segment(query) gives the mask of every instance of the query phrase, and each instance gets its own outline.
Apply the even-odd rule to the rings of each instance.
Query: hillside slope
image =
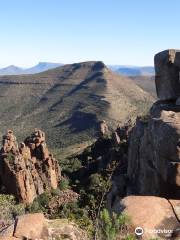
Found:
[[[153,76],[133,76],[135,77],[130,77],[136,84],[144,90],[149,93],[154,97],[157,98],[155,83],[155,77]]]
[[[106,119],[111,126],[118,123],[122,123],[130,117],[133,117],[140,113],[142,113],[150,106],[154,99],[129,79],[112,72],[101,62],[95,62],[91,62],[77,63],[60,67],[41,73],[32,75],[4,76],[0,76],[0,100],[1,98],[0,111],[1,115],[0,122],[0,135],[2,135],[7,128],[12,128],[21,140],[35,128],[39,128],[45,131],[51,140],[48,144],[53,148],[64,146],[84,141],[89,139],[95,134],[97,126],[99,120]]]

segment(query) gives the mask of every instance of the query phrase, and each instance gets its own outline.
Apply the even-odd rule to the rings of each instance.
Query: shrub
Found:
[[[98,235],[100,235],[100,239],[105,240],[115,240],[117,236],[117,235],[120,231],[122,226],[125,226],[130,223],[130,221],[129,217],[124,214],[120,214],[120,215],[113,213],[111,217],[107,209],[103,209],[100,213],[99,226],[99,231]],[[130,240],[132,238],[128,239]]]
[[[124,238],[122,239],[124,240],[136,240],[136,238],[132,235],[128,235]]]
[[[12,152],[8,152],[10,153],[7,153],[7,160],[10,162],[8,163],[13,163],[14,161],[14,156]]]
[[[13,195],[10,195],[0,194],[0,219],[6,221],[11,221],[16,216],[21,215],[25,213],[25,206],[22,204],[17,204]]]
[[[55,196],[60,196],[61,195],[61,191],[58,187],[57,189],[52,189],[51,192],[52,197]]]
[[[48,192],[44,192],[35,199],[32,204],[30,204],[27,208],[28,211],[32,213],[41,212],[43,211],[44,212],[48,211],[47,210],[47,208],[49,204],[49,202],[51,198],[51,194]]]
[[[63,178],[60,182],[59,185],[59,189],[62,191],[69,189],[69,180],[67,178]]]

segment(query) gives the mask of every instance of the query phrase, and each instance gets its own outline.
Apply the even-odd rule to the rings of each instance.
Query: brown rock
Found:
[[[45,219],[43,214],[39,213],[34,213],[36,214],[29,214],[21,216],[18,217],[17,220],[14,233],[14,237],[20,238],[21,239],[25,238],[30,239],[43,239],[43,236],[47,235],[47,224],[46,219]]]
[[[109,130],[105,120],[102,120],[99,125],[99,136],[102,137],[107,136],[109,134]]]
[[[135,227],[140,227],[144,229],[143,239],[147,239],[160,237],[166,240],[166,237],[170,237],[172,240],[173,236],[177,235],[176,231],[180,226],[180,224],[177,219],[168,200],[163,198],[148,196],[129,196],[124,198],[121,202],[114,206],[114,210],[117,212],[123,212],[127,214],[131,219],[132,223]]]
[[[40,239],[44,240],[55,239],[79,240],[88,240],[87,234],[82,230],[74,223],[69,221],[70,220],[64,219],[48,220],[44,218],[43,214],[42,214],[36,213],[38,214],[29,214],[22,216],[17,219],[16,223],[8,227],[14,229],[14,232],[10,234],[6,232],[2,234],[0,231],[0,240],[12,240],[17,239],[15,240],[29,239],[33,240]]]
[[[180,223],[180,200],[169,200],[170,204],[171,204],[173,209],[176,216]]]
[[[41,194],[45,191],[52,188],[55,189],[57,188],[60,177],[60,170],[59,166],[57,162],[49,152],[45,142],[45,135],[42,131],[38,130],[31,134],[31,136],[25,139],[24,143],[21,143],[19,149],[17,148],[17,144],[15,141],[16,137],[10,133],[8,133],[3,139],[4,144],[0,154],[0,177],[2,184],[6,189],[7,193],[15,195],[19,200],[25,203],[31,203],[37,195]],[[36,142],[38,138],[38,144],[36,147]],[[6,143],[5,139],[6,140],[11,142]],[[11,137],[8,135],[11,134]]]

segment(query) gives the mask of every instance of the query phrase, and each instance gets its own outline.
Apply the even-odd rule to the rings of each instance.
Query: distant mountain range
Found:
[[[58,63],[41,62],[38,63],[38,64],[30,68],[22,68],[12,65],[9,66],[4,68],[0,68],[0,75],[14,75],[29,74],[33,74],[38,73],[49,70],[50,69],[51,69],[62,66],[64,64]]]
[[[39,62],[38,64],[30,68],[24,68],[18,67],[14,65],[10,65],[10,66],[4,68],[0,68],[0,75],[13,75],[32,74],[39,73],[45,71],[58,67],[65,65],[61,63],[41,62]],[[146,66],[142,67],[138,66],[120,65],[108,65],[109,68],[113,71],[125,76],[132,76],[130,77],[137,76],[153,76],[154,74],[154,67],[150,66]]]
[[[150,66],[143,66],[145,67],[137,66],[133,66],[117,65],[109,65],[108,67],[113,71],[125,76],[153,76],[155,74],[154,69],[154,67]]]

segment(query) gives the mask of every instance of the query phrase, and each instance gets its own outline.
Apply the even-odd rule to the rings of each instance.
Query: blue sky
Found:
[[[179,12],[180,6],[180,0],[87,0],[0,0],[0,67],[12,64],[23,66],[30,66],[35,64],[40,61],[44,61],[68,63],[92,60],[101,60],[108,64],[145,65],[153,65],[153,57],[156,52],[169,48],[180,48],[180,30],[179,32],[180,18]]]

